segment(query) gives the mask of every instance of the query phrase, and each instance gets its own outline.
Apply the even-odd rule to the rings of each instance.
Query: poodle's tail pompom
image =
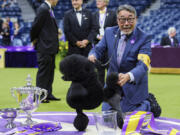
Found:
[[[77,115],[75,119],[74,120],[73,124],[75,128],[79,131],[85,131],[86,127],[87,128],[89,121],[88,117],[83,113],[81,113],[77,112]]]

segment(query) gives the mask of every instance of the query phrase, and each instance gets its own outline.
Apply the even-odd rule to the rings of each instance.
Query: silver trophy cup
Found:
[[[4,126],[8,129],[11,129],[16,127],[16,126],[13,122],[16,117],[17,117],[18,113],[20,110],[19,108],[3,108],[5,109],[0,109],[0,113],[2,118],[7,120],[7,124]]]
[[[43,99],[44,100],[47,96],[47,90],[43,89],[38,87],[32,86],[32,79],[29,74],[26,79],[27,83],[26,86],[17,88],[16,87],[12,88],[11,89],[11,93],[14,98],[16,98],[16,99],[20,106],[21,110],[23,110],[27,115],[27,120],[25,121],[25,125],[30,125],[35,123],[37,122],[32,121],[32,112],[36,111],[36,110],[39,106],[39,105]]]

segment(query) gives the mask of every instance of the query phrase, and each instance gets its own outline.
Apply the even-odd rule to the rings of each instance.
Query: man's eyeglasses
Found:
[[[135,18],[118,18],[119,22],[121,23],[125,23],[127,21],[129,23],[133,23]]]

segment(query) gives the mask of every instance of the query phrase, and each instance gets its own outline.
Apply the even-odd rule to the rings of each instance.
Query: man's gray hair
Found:
[[[168,30],[168,34],[170,34],[176,32],[176,31],[175,27],[170,27]]]
[[[116,14],[118,15],[120,11],[125,10],[129,12],[134,14],[135,16],[136,17],[137,17],[137,13],[135,8],[133,6],[125,4],[126,5],[120,5],[117,10]]]
[[[109,4],[109,0],[105,0],[103,1],[107,3],[107,6]]]
[[[102,0],[108,5],[109,4],[109,0]],[[98,0],[96,0],[96,1],[97,1]]]

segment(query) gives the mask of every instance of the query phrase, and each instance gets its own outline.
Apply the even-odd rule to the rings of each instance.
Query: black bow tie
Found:
[[[82,10],[78,11],[74,11],[77,13],[82,13]]]

